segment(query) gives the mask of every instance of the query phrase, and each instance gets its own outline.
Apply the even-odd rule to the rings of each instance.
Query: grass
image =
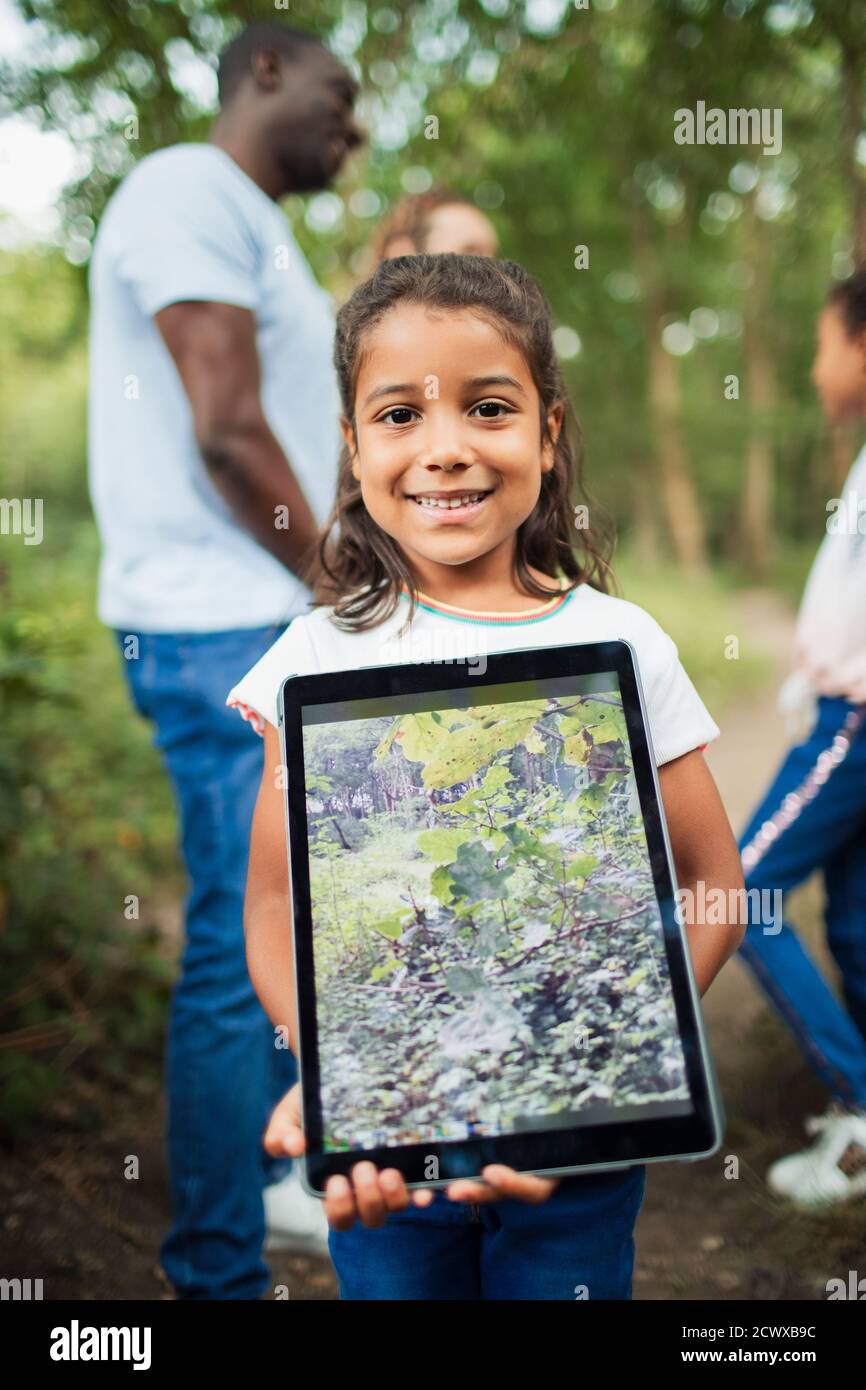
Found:
[[[640,572],[633,557],[624,552],[615,567],[621,596],[647,610],[676,643],[682,663],[710,711],[719,706],[759,691],[772,678],[773,664],[750,639],[744,616],[742,593],[732,577],[717,569],[701,580],[687,579],[673,566],[656,567],[650,572]]]

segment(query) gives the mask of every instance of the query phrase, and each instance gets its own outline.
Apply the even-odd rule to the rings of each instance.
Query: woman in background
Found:
[[[498,240],[493,224],[474,204],[442,185],[434,185],[424,193],[404,197],[393,207],[382,221],[372,245],[373,268],[384,260],[405,255],[454,253],[468,255],[497,256]]]

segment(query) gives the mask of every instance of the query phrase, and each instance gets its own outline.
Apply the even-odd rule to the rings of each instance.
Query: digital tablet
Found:
[[[675,877],[634,651],[625,640],[489,654],[482,673],[469,661],[398,664],[288,678],[281,687],[279,708],[286,790],[307,1190],[321,1197],[328,1178],[364,1159],[400,1170],[409,1186],[441,1186],[497,1162],[535,1174],[558,1175],[709,1155],[721,1144],[723,1116],[677,901]]]

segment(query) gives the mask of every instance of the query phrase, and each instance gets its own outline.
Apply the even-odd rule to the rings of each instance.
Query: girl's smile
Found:
[[[407,494],[407,500],[421,507],[433,524],[458,524],[478,514],[487,498],[491,495],[492,489],[467,492],[450,490],[439,492],[426,492],[416,495]]]

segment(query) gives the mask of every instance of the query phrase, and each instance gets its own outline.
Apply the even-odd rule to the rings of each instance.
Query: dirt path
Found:
[[[649,1165],[647,1198],[637,1227],[636,1299],[823,1299],[827,1279],[863,1265],[866,1221],[864,1206],[820,1217],[799,1216],[775,1201],[763,1186],[763,1172],[774,1157],[803,1145],[802,1117],[825,1109],[826,1098],[744,968],[731,961],[707,997],[705,1013],[729,1122],[721,1155],[700,1164]],[[83,1083],[65,1097],[36,1146],[20,1151],[0,1167],[1,1273],[45,1280],[45,1298],[150,1300],[172,1297],[158,1266],[158,1249],[167,1223],[168,1197],[162,1139],[163,1101],[151,1086],[131,1084],[115,1097],[89,1092]],[[775,684],[759,700],[735,705],[717,715],[723,735],[708,755],[735,830],[740,829],[782,755],[787,740],[774,711]],[[742,638],[773,653],[779,678],[787,665],[792,615],[772,596],[759,591],[738,598]],[[271,1256],[274,1284],[286,1284],[291,1299],[326,1300],[338,1296],[328,1261]],[[825,962],[817,937],[818,894],[807,888],[791,913]],[[131,1153],[139,1156],[140,1178],[124,1180],[124,1164]],[[725,1178],[726,1159],[738,1159],[739,1177]]]

